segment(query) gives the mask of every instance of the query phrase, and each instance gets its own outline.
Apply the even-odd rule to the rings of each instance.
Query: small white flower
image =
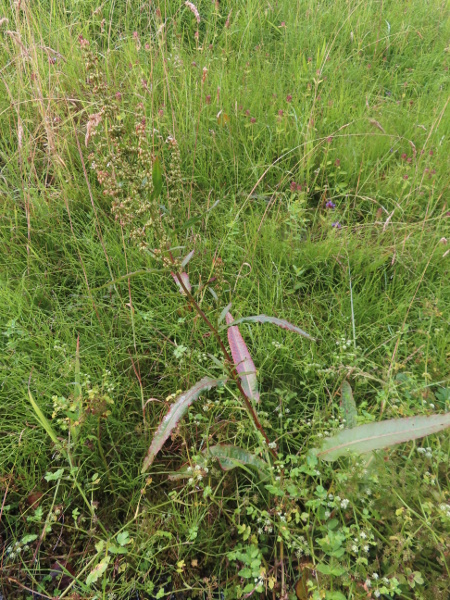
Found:
[[[368,553],[369,551],[369,545],[365,545],[363,548],[364,552]]]
[[[341,502],[341,508],[346,509],[348,507],[349,503],[350,503],[348,499],[343,499]]]
[[[378,580],[379,578],[379,577],[378,573],[374,572],[372,576],[374,578],[372,579]]]
[[[366,539],[367,537],[366,533],[363,530],[361,533],[360,531],[360,536],[362,539]]]
[[[365,584],[367,588],[370,588],[371,587],[371,583],[370,579],[366,579]]]
[[[374,592],[374,596],[377,598],[379,598],[381,594],[382,593],[378,590],[375,590]]]
[[[331,514],[330,511],[326,510],[324,514],[326,519],[328,519],[329,518]]]
[[[354,543],[351,547],[351,550],[356,553],[358,552],[358,546],[355,544]]]

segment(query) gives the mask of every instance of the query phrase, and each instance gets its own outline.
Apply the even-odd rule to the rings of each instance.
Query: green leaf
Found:
[[[28,534],[23,537],[21,541],[23,545],[24,544],[28,544],[36,540],[39,537],[35,534]]]
[[[232,303],[229,303],[221,312],[221,313],[218,319],[218,324],[220,324],[226,316],[230,310],[232,306]]]
[[[62,469],[58,469],[55,473],[47,472],[44,477],[44,478],[47,482],[54,481],[61,479],[61,478],[64,473],[64,468],[60,468]]]
[[[116,539],[119,544],[119,545],[124,546],[130,543],[131,541],[130,536],[128,531],[123,531],[118,534]]]
[[[266,475],[270,466],[263,460],[246,450],[233,445],[224,445],[221,444],[210,447],[206,452],[212,457],[217,459],[221,467],[225,472],[236,467],[249,466],[255,467],[261,474]]]
[[[55,445],[59,445],[59,442],[57,438],[56,434],[51,425],[32,396],[31,392],[29,390],[29,399],[32,406],[35,412],[37,419],[41,425],[47,433]]]
[[[250,568],[246,567],[239,571],[238,575],[245,578],[251,578],[252,576],[252,572]]]
[[[86,586],[90,586],[94,583],[96,583],[106,570],[110,561],[110,557],[106,556],[94,567],[88,576],[86,580]]]
[[[261,315],[252,316],[240,318],[233,322],[227,323],[232,325],[236,325],[240,323],[247,322],[270,323],[282,328],[296,333],[313,341],[316,339],[310,335],[296,326],[285,320],[274,317],[271,317],[263,314]]]
[[[388,420],[364,425],[350,429],[342,430],[339,434],[325,440],[321,448],[316,450],[317,456],[323,460],[332,461],[351,452],[355,452],[361,454],[384,448],[404,442],[424,437],[450,427],[450,413],[437,415],[412,417]]]
[[[75,358],[75,375],[74,398],[74,419],[70,419],[69,427],[71,436],[73,441],[76,441],[78,434],[79,429],[78,425],[74,425],[74,421],[78,421],[80,419],[82,407],[82,393],[80,373],[80,339],[78,335],[77,340]]]
[[[346,428],[350,429],[354,428],[357,424],[357,410],[355,402],[353,396],[352,389],[348,381],[344,380],[341,387],[341,391],[342,403],[344,411],[344,417],[346,421]]]
[[[110,552],[112,554],[127,554],[128,552],[127,548],[119,546],[113,544],[108,547],[108,552]]]
[[[196,400],[203,391],[208,390],[224,382],[222,379],[216,379],[204,378],[186,392],[179,396],[175,403],[171,406],[167,414],[161,422],[153,438],[152,442],[142,466],[141,473],[144,473],[153,463],[154,459],[173,430],[178,424],[187,411],[188,407]]]
[[[152,175],[153,188],[152,199],[153,200],[157,199],[160,195],[162,190],[163,184],[162,173],[159,158],[155,158],[155,160],[153,164]]]
[[[257,469],[260,475],[264,477],[268,475],[269,466],[266,462],[250,452],[237,446],[223,444],[209,447],[202,452],[201,459],[196,463],[206,467],[208,457],[217,459],[223,471],[228,471],[237,467],[253,467]],[[169,480],[175,480],[192,477],[192,471],[188,464],[175,473],[169,475]]]

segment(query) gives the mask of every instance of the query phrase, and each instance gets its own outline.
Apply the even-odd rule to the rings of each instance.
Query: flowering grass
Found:
[[[347,425],[341,402],[341,382],[349,381],[357,404],[357,423],[450,410],[448,313],[449,207],[449,12],[445,2],[416,0],[389,2],[281,0],[122,2],[112,3],[40,0],[10,3],[0,0],[0,203],[1,272],[0,277],[0,590],[4,598],[60,597],[74,598],[287,598],[339,600],[346,598],[447,599],[450,511],[448,434],[442,433],[361,459],[348,458],[332,466],[317,462],[307,451]],[[204,450],[231,444],[265,459],[259,440],[234,391],[225,385],[200,395],[144,476],[140,470],[155,431],[174,400],[203,377],[223,378],[221,349],[187,304],[163,259],[165,238],[154,233],[162,222],[177,240],[176,261],[195,250],[185,270],[203,311],[215,320],[230,301],[234,318],[265,313],[291,321],[317,339],[316,344],[282,329],[245,323],[238,325],[257,370],[259,393],[258,416],[279,455],[268,480],[259,463],[224,471]],[[155,212],[153,169],[156,155],[161,166],[162,196]],[[29,391],[60,442],[54,444],[33,411]],[[113,160],[122,177],[109,176]]]

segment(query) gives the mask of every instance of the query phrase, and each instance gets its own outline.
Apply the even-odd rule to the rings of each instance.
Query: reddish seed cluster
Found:
[[[302,189],[302,185],[295,182],[291,182],[290,187],[290,189],[292,192],[297,191],[301,191]]]

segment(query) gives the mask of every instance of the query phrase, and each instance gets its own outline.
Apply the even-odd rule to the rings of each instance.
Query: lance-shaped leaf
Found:
[[[39,406],[34,399],[30,391],[28,393],[30,402],[33,408],[36,415],[37,419],[52,441],[55,445],[59,445],[59,441],[57,437],[55,432],[50,423],[41,410]]]
[[[260,398],[258,390],[256,374],[256,369],[247,347],[237,326],[233,325],[229,327],[227,332],[229,344],[233,360],[236,370],[240,377],[242,387],[247,397],[258,402]],[[229,312],[226,315],[226,321],[229,326],[233,322],[233,318]]]
[[[184,393],[180,395],[161,422],[154,436],[146,457],[143,463],[141,472],[143,473],[149,468],[157,454],[160,450],[165,442],[187,411],[188,407],[196,400],[203,391],[208,390],[224,382],[224,379],[217,379],[203,378],[194,386]]]
[[[186,272],[182,272],[177,275],[176,274],[172,272],[171,274],[180,291],[183,295],[187,295],[186,294],[178,278],[179,276],[182,280],[184,285],[189,292],[191,291],[192,287],[190,283],[188,274]]]
[[[245,322],[249,322],[270,323],[287,330],[291,331],[309,339],[315,341],[313,337],[298,327],[283,319],[272,317],[265,315],[257,315],[255,316],[244,317],[236,320],[233,324],[237,324]]]
[[[333,461],[349,452],[355,452],[361,454],[366,453],[430,435],[450,427],[450,413],[436,415],[412,417],[388,420],[359,426],[352,429],[345,429],[335,436],[328,438],[316,452],[318,457],[324,460]]]
[[[357,411],[355,402],[353,396],[352,389],[348,381],[344,380],[341,387],[341,392],[342,404],[344,412],[344,416],[346,423],[346,428],[351,429],[357,426]]]
[[[218,324],[220,324],[226,316],[230,310],[232,306],[232,303],[229,303],[221,312],[218,319]]]
[[[160,195],[162,190],[163,184],[162,173],[159,158],[155,158],[153,165],[152,172],[152,177],[153,187],[152,200],[157,199]]]
[[[203,451],[201,456],[197,463],[200,467],[207,466],[208,456],[217,459],[221,467],[225,472],[236,467],[255,467],[261,475],[268,476],[269,466],[266,462],[250,452],[234,445],[219,445],[221,444],[207,448]],[[169,479],[173,480],[177,480],[185,478],[189,478],[193,476],[193,472],[191,467],[186,465],[173,474],[169,475]]]
[[[233,445],[228,445],[220,444],[208,448],[204,453],[209,453],[213,458],[217,459],[221,467],[225,472],[239,466],[251,466],[256,468],[261,473],[266,475],[269,468],[269,464],[247,450]]]
[[[184,268],[189,262],[193,256],[195,251],[196,250],[192,250],[183,260],[181,264],[181,267]]]

